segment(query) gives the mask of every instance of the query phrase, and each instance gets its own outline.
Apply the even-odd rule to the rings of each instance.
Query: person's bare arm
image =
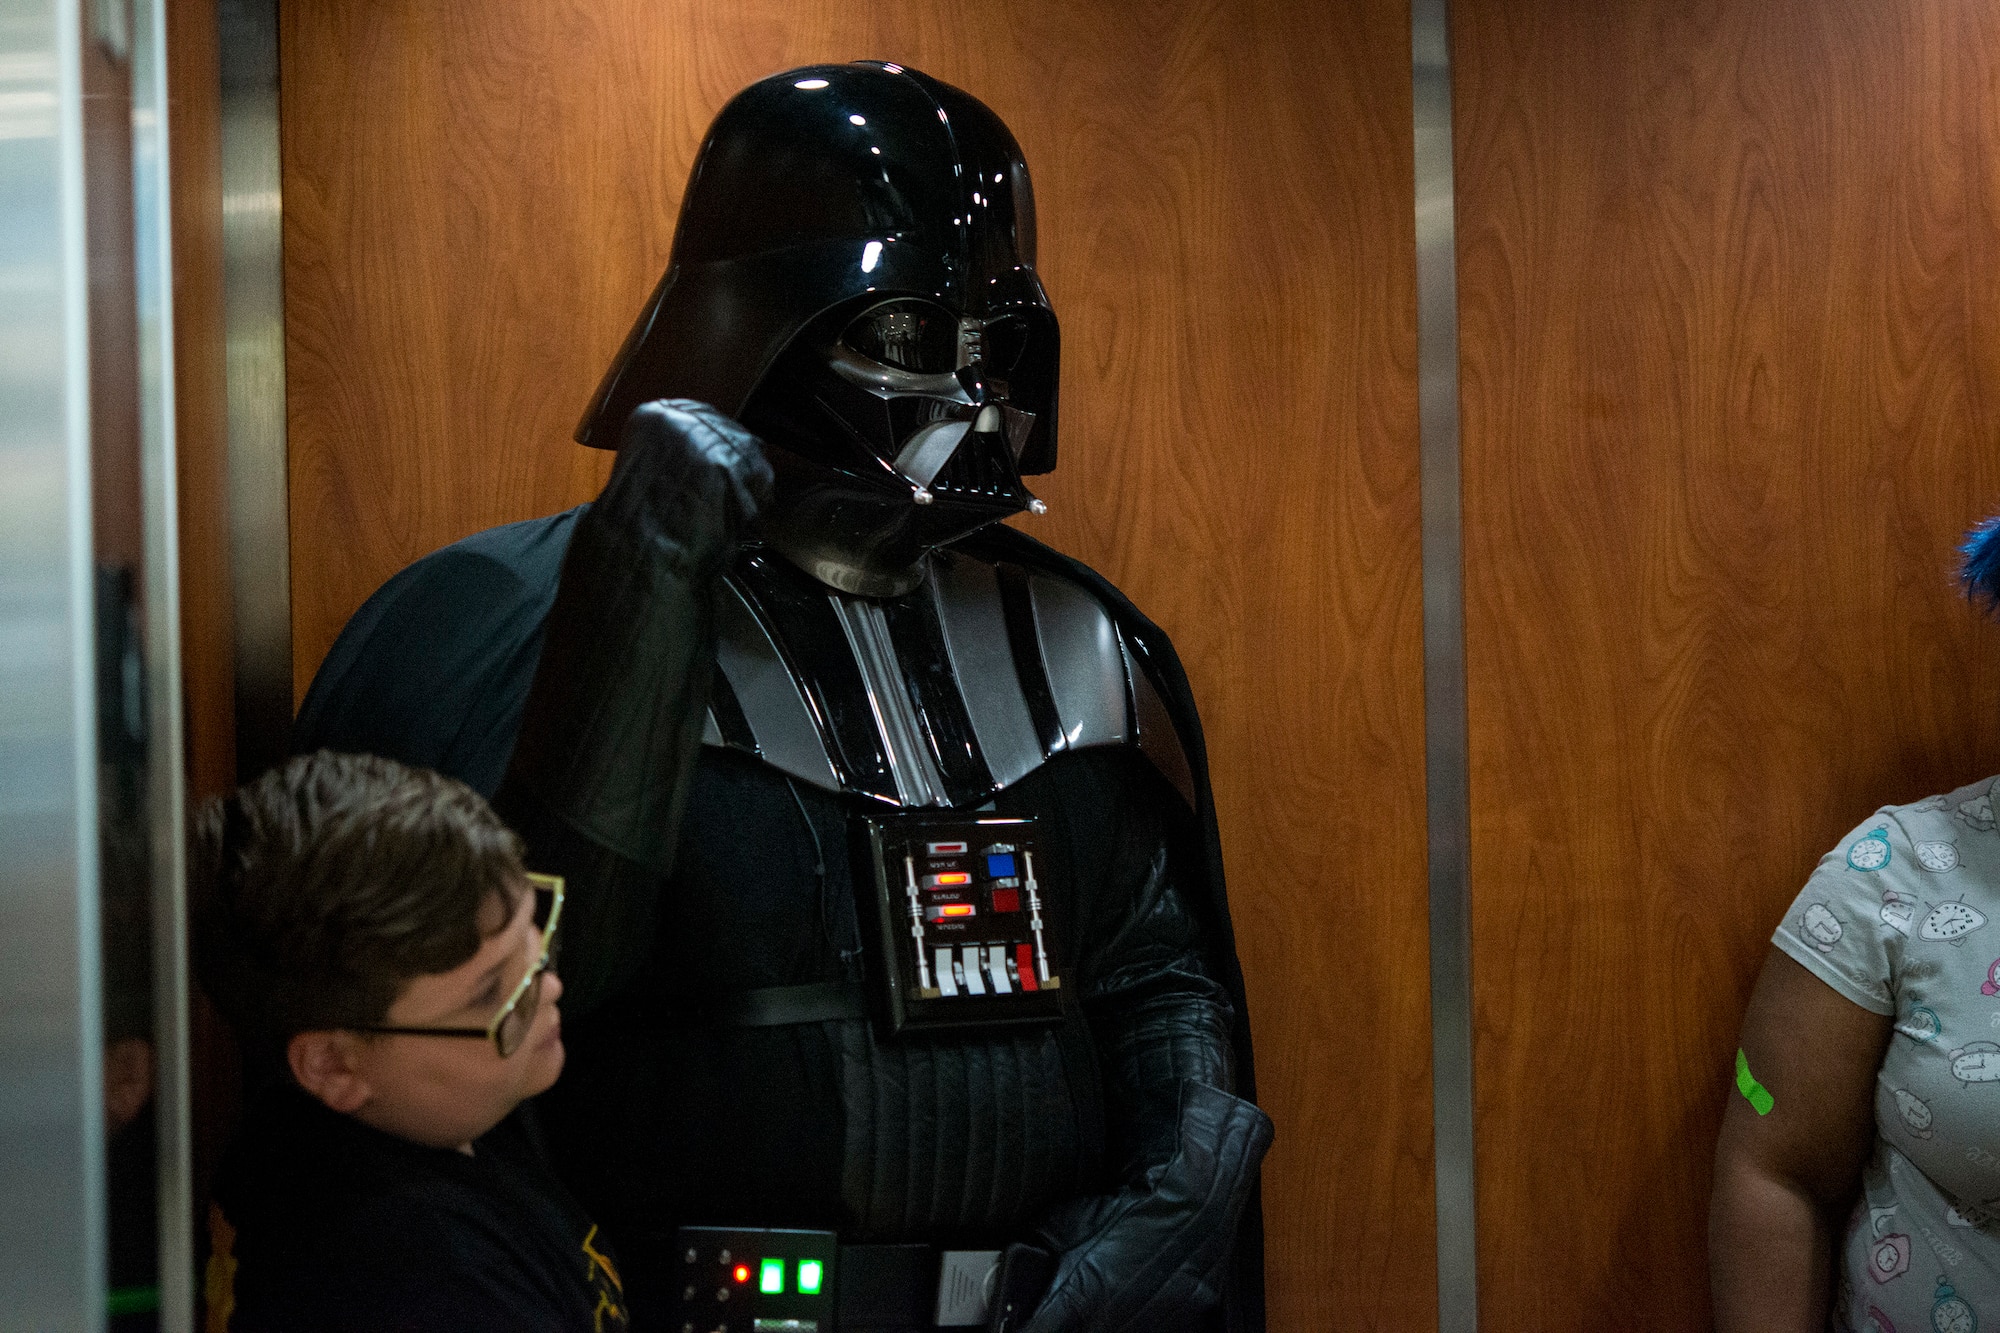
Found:
[[[1710,1220],[1711,1285],[1717,1333],[1818,1333],[1826,1327],[1838,1239],[1874,1139],[1873,1087],[1893,1021],[1853,1003],[1775,947],[1770,951],[1756,983],[1742,1029],[1741,1046],[1753,1076],[1772,1096],[1770,1111],[1762,1115],[1732,1087],[1717,1146]]]

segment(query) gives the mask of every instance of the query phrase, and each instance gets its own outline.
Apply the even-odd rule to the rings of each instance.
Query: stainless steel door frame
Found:
[[[195,1296],[192,1181],[188,964],[184,844],[185,777],[173,337],[173,282],[165,0],[133,0],[134,185],[144,556],[147,573],[144,613],[151,853],[153,1011],[159,1248],[159,1326],[163,1333],[193,1333]]]
[[[1418,314],[1427,817],[1436,1227],[1439,1333],[1470,1333],[1477,1328],[1471,931],[1469,867],[1469,749],[1463,608],[1458,329],[1449,0],[1412,0],[1414,186]]]
[[[129,537],[141,560],[144,696],[148,701],[145,790],[153,916],[134,925],[151,933],[162,1265],[161,1328],[184,1333],[193,1326],[186,1118],[185,949],[182,937],[179,623],[175,510],[163,0],[0,0],[0,569],[0,1006],[0,1197],[13,1205],[0,1211],[0,1326],[88,1330],[105,1326],[108,1284],[101,886],[97,539],[94,529],[94,412],[132,449],[130,408],[137,406],[138,505]],[[130,218],[103,232],[89,202],[84,62],[101,44],[130,81]],[[121,344],[118,358],[128,374],[114,404],[93,401],[92,280],[130,284],[138,345]],[[123,247],[126,221],[136,250],[94,275],[92,243]]]
[[[288,755],[293,702],[283,267],[278,25],[276,0],[217,0],[221,85],[221,146],[230,560],[234,638],[235,721],[238,781],[247,781]]]
[[[0,358],[0,868],[0,1008],[0,1197],[12,1205],[0,1210],[0,1316],[11,1327],[54,1329],[102,1327],[107,1276],[97,899],[98,873],[88,317],[80,47],[83,27],[78,0],[0,0]]]

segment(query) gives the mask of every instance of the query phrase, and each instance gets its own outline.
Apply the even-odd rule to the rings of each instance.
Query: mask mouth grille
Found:
[[[1017,465],[1021,449],[1033,427],[1035,415],[992,402],[976,409],[933,399],[904,399],[894,405],[904,409],[905,421],[914,421],[914,428],[898,434],[902,442],[892,466],[915,486],[937,493],[992,498],[1019,498],[1020,482]]]
[[[919,488],[927,488],[948,464],[967,436],[971,423],[961,420],[940,420],[931,422],[912,434],[904,443],[895,460],[896,470]]]
[[[1025,494],[1013,463],[1012,452],[1001,436],[969,432],[928,484],[929,488],[939,499],[956,498],[1019,502]]]

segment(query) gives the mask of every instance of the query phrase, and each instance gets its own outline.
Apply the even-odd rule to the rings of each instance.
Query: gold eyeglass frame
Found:
[[[355,1026],[348,1030],[372,1034],[482,1038],[492,1041],[501,1058],[509,1058],[519,1047],[518,1043],[510,1049],[503,1044],[501,1033],[507,1020],[550,968],[565,896],[565,882],[562,876],[525,872],[532,892],[543,891],[551,893],[552,903],[548,919],[541,931],[541,949],[537,958],[493,1018],[484,1028],[377,1025]]]

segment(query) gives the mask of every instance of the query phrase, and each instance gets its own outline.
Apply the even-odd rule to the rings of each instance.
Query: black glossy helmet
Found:
[[[1034,208],[1028,171],[1012,135],[992,111],[962,91],[897,65],[863,62],[796,69],[752,84],[719,113],[698,155],[682,206],[670,265],[601,384],[576,433],[579,442],[614,448],[625,420],[639,403],[662,397],[698,398],[740,419],[771,445],[779,492],[763,526],[772,544],[823,581],[854,593],[887,594],[911,585],[926,550],[1038,503],[1019,479],[1055,467],[1059,328],[1034,268]]]

